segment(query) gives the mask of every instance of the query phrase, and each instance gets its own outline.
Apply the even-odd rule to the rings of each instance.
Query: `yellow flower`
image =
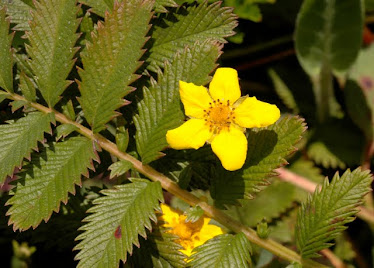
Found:
[[[239,169],[242,167],[245,161],[247,152],[247,140],[244,134],[245,128],[262,127],[268,126],[276,122],[280,116],[280,111],[276,106],[258,100],[254,97],[246,96],[240,99],[241,93],[238,80],[238,75],[236,70],[231,68],[218,68],[209,86],[209,91],[204,87],[180,81],[180,97],[185,109],[185,114],[191,118],[179,127],[167,132],[166,137],[168,144],[175,149],[197,149],[203,146],[206,141],[210,143],[213,151],[219,158],[224,168],[231,171]]]
[[[169,232],[175,234],[180,238],[176,242],[180,244],[183,248],[181,252],[188,256],[191,256],[192,250],[196,247],[201,245],[210,239],[218,235],[223,234],[223,230],[219,227],[215,225],[210,225],[209,223],[211,219],[207,217],[202,217],[197,221],[193,223],[191,222],[186,222],[186,216],[180,212],[171,208],[167,205],[161,203],[161,208],[163,213],[161,219],[165,222],[164,226],[167,228],[171,228]]]

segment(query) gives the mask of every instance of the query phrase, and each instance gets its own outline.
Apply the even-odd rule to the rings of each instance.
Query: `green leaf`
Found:
[[[210,5],[205,2],[197,6],[190,7],[186,10],[182,7],[178,13],[170,15],[173,18],[166,18],[162,23],[163,26],[156,26],[152,36],[154,42],[150,50],[150,55],[147,61],[151,64],[146,67],[152,71],[157,71],[158,67],[164,67],[165,61],[172,61],[177,51],[185,48],[186,46],[193,47],[196,41],[202,42],[209,39],[224,43],[226,42],[224,38],[234,35],[233,29],[237,24],[236,17],[232,12],[232,8],[220,7],[220,2],[216,2]]]
[[[125,160],[121,160],[117,162],[116,162],[111,165],[110,165],[108,169],[111,170],[110,177],[111,178],[122,175],[132,168],[133,168],[133,166],[131,162]]]
[[[168,7],[178,7],[178,4],[173,0],[156,0],[155,3],[155,8],[154,8],[156,12],[165,13],[169,11],[165,8]]]
[[[299,113],[299,109],[297,104],[292,93],[292,92],[282,80],[278,74],[272,69],[269,69],[268,73],[273,82],[274,88],[276,92],[286,106],[293,111],[293,113],[297,114]]]
[[[36,77],[36,81],[39,89],[49,106],[52,107],[59,101],[59,96],[71,82],[66,80],[67,77],[74,64],[73,57],[77,50],[74,46],[78,38],[76,32],[78,25],[78,21],[75,16],[79,9],[76,5],[76,0],[41,0],[35,3],[36,9],[33,15],[33,19],[30,23],[31,32],[26,33],[31,45],[26,47],[27,51],[31,58],[31,66]]]
[[[196,206],[189,208],[186,212],[186,220],[187,222],[191,222],[193,223],[197,221],[204,215],[204,211],[200,206],[196,205]]]
[[[0,125],[0,184],[2,184],[7,176],[12,175],[15,167],[21,166],[23,158],[29,157],[30,153],[33,148],[37,148],[37,142],[42,140],[44,137],[44,132],[50,131],[50,123],[52,120],[52,114],[46,114],[35,112],[36,113],[31,113],[11,124]]]
[[[56,140],[67,137],[70,134],[74,131],[78,130],[79,129],[75,126],[71,124],[60,124],[56,129]]]
[[[152,226],[150,219],[156,223],[155,209],[160,210],[158,200],[163,201],[162,189],[159,182],[152,182],[142,179],[133,179],[131,183],[117,186],[113,189],[101,191],[105,196],[99,198],[94,201],[95,206],[88,210],[93,214],[85,218],[86,224],[79,229],[85,231],[75,239],[82,241],[74,248],[81,251],[76,255],[76,259],[80,261],[77,267],[117,267],[120,260],[126,263],[127,252],[132,253],[132,244],[139,245],[139,240],[138,235],[146,237],[146,228],[150,231]]]
[[[262,190],[265,186],[269,184],[266,179],[275,175],[274,169],[288,163],[284,158],[296,150],[294,146],[300,139],[305,129],[305,125],[301,119],[297,117],[284,117],[274,124],[266,128],[252,129],[248,131],[248,142],[247,159],[242,169],[234,172],[227,171],[218,164],[216,175],[211,180],[211,192],[212,198],[216,200],[217,205],[221,204],[236,204],[237,199],[249,199],[253,198],[253,194]]]
[[[134,248],[133,254],[129,260],[131,264],[134,265],[130,267],[141,267],[174,268],[183,268],[187,266],[184,260],[187,256],[186,256],[180,251],[183,247],[179,244],[174,241],[179,238],[165,231],[163,228],[156,227],[148,236],[147,239],[140,238],[140,248]]]
[[[144,87],[144,99],[138,103],[139,114],[134,117],[134,122],[137,130],[136,137],[136,142],[138,151],[142,158],[143,163],[148,163],[158,158],[163,154],[159,152],[168,145],[165,137],[167,130],[178,127],[183,121],[185,117],[181,109],[179,90],[179,81],[193,82],[198,85],[203,85],[209,82],[209,75],[216,66],[215,62],[221,52],[221,46],[214,42],[210,41],[200,43],[195,43],[192,49],[187,48],[177,54],[171,64],[167,63],[163,74],[159,74],[157,83],[153,82],[150,89]]]
[[[139,60],[144,51],[142,48],[147,39],[145,37],[149,29],[149,21],[152,15],[151,11],[153,4],[153,0],[135,1],[125,1],[119,4],[116,4],[112,13],[106,15],[104,24],[99,23],[97,29],[97,34],[93,37],[93,41],[92,45],[87,44],[86,50],[82,55],[82,59],[84,70],[79,71],[81,78],[80,88],[81,94],[80,102],[86,118],[95,133],[104,129],[106,123],[116,116],[115,110],[124,105],[125,101],[122,98],[131,91],[129,85],[139,77],[134,73],[141,64]]]
[[[314,160],[318,164],[326,168],[344,168],[347,166],[359,165],[362,157],[365,139],[361,133],[352,123],[341,120],[334,120],[325,125],[320,125],[315,131],[310,144],[307,149],[307,153],[308,157]],[[344,136],[340,134],[344,132]]]
[[[88,6],[92,8],[91,11],[102,17],[106,16],[105,15],[105,11],[110,11],[113,9],[113,5],[109,7],[106,2],[105,0],[79,0],[79,2]]]
[[[30,163],[24,166],[24,170],[19,174],[22,178],[18,181],[14,195],[6,204],[11,206],[6,215],[10,215],[9,224],[13,224],[13,229],[26,230],[31,227],[35,228],[40,224],[42,220],[48,221],[54,211],[58,213],[61,202],[67,203],[68,197],[68,193],[75,193],[75,184],[81,184],[81,174],[87,173],[87,167],[92,165],[91,161],[96,158],[93,147],[92,141],[84,137],[75,137],[63,142],[50,144],[43,152],[33,154]]]
[[[249,226],[254,227],[265,218],[269,223],[273,218],[277,218],[289,208],[292,206],[292,203],[295,199],[295,187],[289,183],[277,181],[275,181],[262,191],[255,196],[257,197],[252,200],[243,200],[240,207],[232,207],[226,212],[230,215],[238,219],[244,224]]]
[[[295,40],[295,44],[297,56],[303,68],[310,76],[315,77],[319,75],[322,69],[322,65],[326,63],[336,73],[345,73],[355,60],[361,47],[363,23],[364,21],[363,4],[363,0],[349,0],[343,1],[335,0],[331,1],[319,0],[305,0],[297,17]]]
[[[303,258],[311,258],[319,256],[317,252],[332,245],[333,244],[327,242],[337,237],[339,233],[347,228],[344,224],[348,223],[354,220],[354,215],[359,211],[358,207],[362,202],[362,197],[371,190],[370,186],[372,181],[372,177],[369,171],[363,171],[359,168],[352,172],[348,169],[341,178],[337,172],[331,182],[326,178],[320,191],[317,190],[313,195],[309,197],[306,203],[303,203],[299,211],[295,231],[297,246]]]
[[[13,92],[13,75],[12,71],[13,63],[11,47],[13,35],[9,35],[9,27],[10,23],[6,16],[5,7],[0,10],[0,60],[1,64],[0,73],[0,87],[8,91],[9,92]]]
[[[374,94],[374,45],[373,45],[361,50],[359,55],[355,63],[352,67],[348,75],[350,79],[346,84],[344,91],[347,108],[350,116],[357,126],[361,128],[368,140],[373,139],[374,129],[373,131],[374,119],[374,100],[373,102]]]
[[[217,268],[232,267],[243,268],[251,266],[251,260],[250,256],[251,252],[251,246],[249,242],[243,233],[239,233],[235,235],[227,234],[223,234],[215,237],[207,241],[207,242],[193,250],[193,254],[190,259],[189,265],[193,268],[197,267],[202,268],[214,267]]]
[[[29,22],[32,18],[31,11],[32,10],[34,9],[29,5],[25,3],[21,0],[11,0],[13,1],[5,0],[0,0],[0,8],[5,6],[6,8],[7,15],[10,17],[11,23],[16,24],[12,29],[12,30],[19,31],[30,31]]]
[[[27,100],[31,102],[35,102],[36,100],[36,90],[32,80],[24,73],[22,72],[20,76],[20,81],[19,88],[21,89],[22,93]]]

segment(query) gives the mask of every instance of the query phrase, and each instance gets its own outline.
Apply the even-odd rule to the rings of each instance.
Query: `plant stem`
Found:
[[[220,210],[212,206],[201,200],[191,193],[180,188],[177,184],[161,173],[149,166],[144,164],[140,161],[126,153],[119,150],[115,144],[99,134],[95,134],[89,129],[80,124],[69,119],[64,115],[52,109],[36,103],[28,102],[28,105],[44,113],[53,113],[57,121],[61,123],[73,125],[77,127],[77,132],[92,140],[103,149],[120,159],[131,162],[136,170],[153,181],[158,181],[165,190],[183,200],[192,206],[200,206],[208,217],[212,218],[229,229],[237,233],[242,232],[246,235],[247,239],[252,242],[280,257],[291,262],[297,262],[302,263],[303,267],[310,268],[327,267],[312,260],[304,260],[294,251],[270,239],[262,239],[258,237],[256,231],[231,218]],[[14,100],[28,101],[25,98],[17,94],[10,94],[7,97]]]

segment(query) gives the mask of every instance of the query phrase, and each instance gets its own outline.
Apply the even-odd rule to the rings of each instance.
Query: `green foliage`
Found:
[[[252,200],[243,200],[240,207],[232,207],[227,211],[229,215],[233,216],[239,220],[244,224],[249,226],[254,227],[265,218],[269,223],[272,219],[277,218],[289,208],[292,206],[292,203],[295,199],[295,187],[288,183],[275,181],[259,193],[255,196],[257,197]],[[251,215],[250,217],[246,217],[246,215]]]
[[[204,210],[199,206],[198,205],[193,207],[192,207],[187,210],[186,213],[186,221],[195,222],[199,220],[204,214]]]
[[[177,3],[173,0],[156,0],[155,3],[155,10],[156,12],[160,12],[164,13],[168,11],[166,8],[167,7],[178,7]]]
[[[123,160],[121,160],[119,161],[114,163],[107,169],[110,170],[111,170],[110,177],[111,178],[122,175],[132,168],[133,166],[131,162]]]
[[[247,159],[242,169],[234,172],[229,172],[218,166],[217,174],[212,181],[211,194],[213,198],[219,204],[235,204],[237,199],[249,199],[253,198],[253,194],[263,189],[268,183],[266,179],[275,175],[273,170],[287,163],[284,158],[294,151],[295,151],[294,144],[299,141],[304,130],[305,126],[300,118],[292,117],[286,117],[269,127],[265,128],[248,130],[248,142]],[[228,177],[230,182],[228,185]]]
[[[63,142],[49,144],[42,152],[34,153],[29,164],[24,165],[22,172],[19,174],[21,178],[18,182],[13,197],[6,203],[11,206],[6,215],[10,215],[9,224],[13,224],[13,229],[25,230],[31,227],[36,228],[42,220],[48,221],[53,211],[58,212],[59,210],[61,201],[66,203],[68,198],[68,193],[75,193],[75,184],[80,184],[81,174],[87,173],[87,169],[91,164],[92,159],[96,159],[92,143],[89,139],[82,137],[75,137]]]
[[[338,236],[339,233],[347,228],[344,224],[348,223],[354,220],[354,215],[358,212],[357,208],[362,202],[362,197],[370,191],[370,185],[372,181],[372,177],[368,171],[362,171],[358,168],[352,172],[348,170],[340,177],[337,173],[333,178],[330,184],[326,178],[321,190],[316,192],[304,203],[299,211],[295,230],[297,246],[303,258],[311,258],[319,256],[317,252],[332,245],[329,241]]]
[[[209,75],[216,66],[215,62],[220,54],[221,46],[214,42],[208,41],[200,43],[195,43],[192,49],[187,48],[177,54],[171,64],[166,63],[164,73],[159,75],[157,83],[153,81],[150,89],[146,88],[143,91],[144,99],[138,103],[139,115],[134,116],[134,122],[137,129],[136,138],[137,149],[142,158],[143,162],[148,163],[160,157],[160,151],[168,145],[165,137],[167,130],[178,127],[183,121],[185,117],[181,108],[179,92],[179,81],[193,82],[198,85],[203,85],[209,82]]]
[[[361,45],[363,22],[364,18],[363,13],[363,0],[334,1],[314,0],[305,0],[299,13],[296,25],[295,42],[297,56],[304,70],[312,77],[317,77],[321,72],[323,65],[328,65],[336,73],[343,73],[347,71],[350,66],[355,60]],[[350,19],[347,19],[348,14]]]
[[[20,78],[20,82],[19,86],[21,90],[23,95],[27,100],[31,102],[35,102],[36,100],[36,90],[32,80],[29,77],[23,73],[21,73]]]
[[[147,235],[147,239],[140,238],[140,248],[134,248],[133,254],[129,260],[130,264],[134,267],[168,267],[183,268],[187,266],[184,260],[186,257],[183,253],[179,251],[183,247],[174,241],[178,238],[177,237],[167,232],[163,229],[156,226],[152,233]]]
[[[240,17],[238,18],[250,20],[256,22],[260,22],[262,19],[262,15],[258,4],[271,3],[273,3],[277,0],[225,0],[224,2],[225,6],[235,7],[235,13]]]
[[[374,122],[374,100],[373,102],[374,95],[373,91],[374,83],[374,66],[373,62],[374,58],[374,44],[361,51],[355,63],[352,67],[348,75],[350,80],[347,82],[344,90],[346,103],[349,115],[356,124],[365,134],[367,140],[372,140],[374,132],[373,128]]]
[[[95,206],[89,210],[92,214],[84,219],[87,223],[79,229],[85,232],[77,236],[77,240],[83,240],[74,248],[81,251],[76,255],[76,259],[80,261],[77,267],[116,267],[121,259],[124,263],[127,258],[127,252],[132,253],[132,244],[139,245],[139,240],[138,235],[146,237],[146,228],[150,231],[152,227],[150,219],[156,223],[155,209],[160,209],[158,200],[163,201],[161,186],[159,182],[152,182],[142,179],[132,179],[132,183],[117,186],[113,189],[103,190],[104,196],[99,198],[94,201]]]
[[[310,144],[307,149],[307,155],[318,164],[326,168],[332,167],[333,168],[344,168],[348,165],[359,165],[362,154],[363,145],[364,140],[357,129],[355,129],[353,124],[347,129],[347,122],[340,120],[335,121],[332,121],[325,125],[321,125],[315,132]],[[344,132],[344,136],[340,134]]]
[[[13,123],[0,125],[0,137],[1,135],[0,144],[0,184],[2,184],[8,175],[12,175],[15,167],[18,167],[22,164],[23,158],[28,158],[32,149],[37,149],[37,142],[42,140],[44,137],[44,132],[50,131],[50,123],[54,115],[50,114],[46,114],[35,112],[36,113],[31,113]]]
[[[74,64],[73,57],[77,50],[74,46],[78,38],[78,34],[75,34],[78,26],[78,21],[75,16],[78,11],[75,0],[56,1],[42,0],[36,3],[36,9],[33,13],[33,19],[30,24],[30,31],[27,36],[31,46],[27,46],[27,51],[31,58],[31,65],[33,72],[37,77],[36,81],[39,89],[48,105],[52,108],[59,100],[59,96],[71,82],[67,81],[66,79]]]
[[[133,1],[126,1],[115,5],[113,12],[107,15],[104,24],[99,23],[97,32],[93,38],[92,44],[88,45],[82,57],[84,70],[80,70],[81,81],[80,86],[81,95],[80,102],[86,118],[95,133],[105,128],[105,124],[117,115],[114,111],[125,104],[122,98],[131,91],[129,85],[139,77],[134,73],[141,64],[138,59],[144,54],[142,48],[146,40],[146,35],[149,29],[149,23],[152,13],[150,12],[154,2],[151,0],[143,1],[135,0]]]
[[[155,40],[150,49],[150,54],[147,60],[150,64],[147,68],[153,71],[157,71],[159,67],[164,67],[165,60],[171,62],[174,58],[177,51],[185,48],[186,46],[193,47],[197,41],[201,42],[204,40],[215,40],[222,43],[226,42],[224,38],[234,34],[233,29],[237,26],[236,17],[232,12],[232,8],[224,8],[220,7],[220,2],[216,2],[210,5],[204,2],[199,5],[190,7],[186,10],[182,7],[177,14],[173,14],[172,18],[166,17],[163,21],[162,26],[156,25],[152,37]]]
[[[0,0],[0,8],[5,6],[7,14],[10,18],[11,22],[16,25],[12,29],[16,31],[30,31],[29,22],[32,18],[31,11],[34,7],[30,4],[24,3],[27,1],[18,0],[14,0],[10,1],[6,0]]]
[[[9,23],[10,25],[9,19],[6,19],[5,7],[0,10],[0,61],[2,66],[0,69],[0,87],[10,92],[14,91],[13,90],[13,81],[12,66],[13,64],[11,47],[12,39],[12,35],[9,35]]]
[[[284,104],[296,114],[300,111],[297,104],[291,91],[276,72],[274,70],[270,69],[268,73],[273,82],[275,91],[282,100]]]
[[[221,267],[236,267],[241,268],[250,267],[251,263],[250,252],[251,254],[251,246],[249,242],[243,233],[239,233],[235,235],[227,234],[223,234],[215,237],[209,240],[202,245],[194,249],[193,254],[190,259],[189,265],[194,268],[197,267],[201,268],[214,267],[220,268]]]

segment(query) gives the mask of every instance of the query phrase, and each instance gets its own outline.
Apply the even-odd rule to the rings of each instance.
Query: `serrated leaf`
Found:
[[[9,92],[13,92],[13,73],[12,71],[13,63],[11,47],[13,36],[9,34],[9,26],[10,24],[9,19],[6,18],[6,13],[5,8],[0,8],[0,60],[1,64],[0,73],[0,87]]]
[[[331,121],[325,125],[321,125],[315,130],[313,139],[311,139],[311,143],[307,149],[307,155],[318,164],[326,168],[345,168],[346,166],[359,165],[362,154],[362,149],[364,146],[365,139],[359,130],[355,128],[353,124],[348,121],[337,120]],[[344,132],[344,136],[340,134]]]
[[[14,168],[21,165],[23,158],[29,157],[31,150],[37,147],[37,142],[42,140],[44,137],[44,132],[50,131],[51,114],[45,114],[37,112],[35,113],[31,113],[11,124],[0,125],[0,184],[2,184],[7,176],[13,174]]]
[[[40,224],[42,220],[48,221],[54,211],[58,213],[61,202],[67,203],[68,193],[75,193],[75,185],[81,182],[81,174],[87,173],[87,169],[91,164],[92,159],[96,159],[92,141],[84,137],[75,137],[66,141],[52,144],[42,152],[33,154],[30,163],[25,166],[23,170],[19,175],[21,178],[18,182],[12,198],[8,200],[7,205],[12,205],[6,215],[10,215],[9,224],[13,224],[13,229],[26,230],[31,227],[35,228]]]
[[[296,54],[303,68],[310,76],[314,77],[318,76],[321,72],[323,64],[327,64],[335,73],[344,73],[355,60],[361,46],[364,17],[363,0],[332,1],[318,0],[306,0],[303,3],[297,19],[296,27],[295,40]]]
[[[229,234],[223,234],[215,237],[207,241],[207,242],[193,250],[193,254],[190,258],[189,265],[193,268],[205,268],[216,267],[214,268],[234,267],[241,268],[250,267],[251,263],[250,253],[252,252],[250,243],[247,239],[243,233],[239,233],[235,235]]]
[[[147,39],[145,37],[149,29],[149,21],[152,15],[153,0],[135,1],[125,1],[119,4],[116,4],[112,13],[107,13],[104,24],[99,23],[97,29],[97,34],[93,37],[93,41],[92,45],[87,45],[85,52],[81,55],[84,69],[79,71],[81,78],[80,88],[81,94],[80,102],[86,118],[95,133],[104,129],[106,123],[116,116],[115,110],[126,104],[122,98],[131,91],[129,85],[139,77],[133,74],[141,64],[139,60],[144,51],[142,48]]]
[[[70,134],[74,131],[78,130],[79,129],[75,126],[71,124],[60,124],[56,129],[56,140],[67,137]]]
[[[0,103],[4,100],[8,98],[9,94],[7,92],[1,91],[0,92]]]
[[[181,109],[179,90],[179,81],[193,82],[198,85],[203,85],[210,81],[209,75],[216,66],[215,62],[220,54],[221,47],[217,44],[211,41],[207,41],[202,43],[196,43],[191,49],[187,48],[177,54],[171,64],[167,63],[163,74],[159,74],[158,82],[153,84],[150,89],[144,87],[144,99],[138,103],[139,114],[134,117],[134,122],[137,130],[136,137],[136,142],[138,151],[142,158],[143,163],[148,163],[160,157],[160,151],[168,145],[165,137],[167,130],[175,128],[181,125],[185,117]]]
[[[105,15],[105,11],[111,11],[113,7],[113,5],[109,7],[106,2],[105,0],[79,0],[79,2],[88,6],[92,8],[91,11],[102,17],[106,16]]]
[[[163,201],[162,189],[159,182],[152,182],[142,179],[133,179],[131,183],[123,185],[117,185],[114,189],[101,191],[105,195],[99,198],[94,201],[95,206],[91,208],[88,212],[94,213],[84,219],[87,223],[79,229],[85,232],[81,234],[75,239],[82,241],[74,248],[81,251],[76,255],[76,259],[80,261],[77,267],[117,267],[120,260],[126,263],[127,252],[132,253],[133,244],[139,245],[139,240],[138,235],[146,237],[146,228],[150,231],[152,226],[150,219],[155,222],[157,220],[154,209],[160,209],[158,200]]]
[[[13,53],[13,56],[17,67],[18,73],[23,72],[29,77],[34,77],[33,71],[31,66],[30,63],[29,57],[25,54],[19,53]]]
[[[25,104],[26,106],[28,102],[24,100],[14,100],[16,101],[12,101],[10,104],[12,108],[11,109],[12,113],[13,113],[19,109],[25,106]]]
[[[175,14],[169,15],[173,17],[173,22],[168,21],[168,18],[164,19],[163,26],[156,26],[152,36],[154,42],[150,50],[150,55],[147,61],[151,64],[146,67],[152,71],[157,71],[159,67],[164,67],[165,61],[172,61],[177,51],[185,48],[186,46],[193,47],[196,41],[202,42],[209,39],[224,43],[226,42],[224,38],[234,34],[233,30],[237,24],[236,17],[232,12],[232,8],[220,7],[220,2],[215,2],[209,6],[206,1],[200,5],[191,7],[186,10],[183,8]],[[166,28],[164,24],[168,24]]]
[[[237,199],[249,199],[253,198],[253,194],[263,189],[268,183],[267,178],[276,175],[273,170],[287,163],[284,158],[297,149],[294,146],[300,139],[305,129],[305,125],[301,119],[296,117],[284,117],[274,124],[266,128],[252,129],[248,131],[248,142],[247,159],[242,169],[234,172],[225,171],[220,165],[217,168],[216,176],[211,179],[211,194],[219,206],[219,204],[236,204]]]
[[[319,256],[317,252],[332,245],[327,242],[337,237],[339,233],[347,228],[344,224],[348,223],[354,220],[354,215],[359,211],[357,208],[362,202],[362,197],[371,190],[370,186],[372,181],[372,177],[369,171],[363,171],[359,168],[352,172],[348,169],[341,177],[336,173],[331,182],[326,178],[320,191],[317,190],[313,195],[308,198],[307,202],[303,203],[299,211],[295,231],[297,246],[303,258],[311,258]]]
[[[132,168],[133,168],[133,164],[130,162],[125,160],[121,160],[117,162],[116,162],[111,165],[110,165],[108,169],[111,171],[110,176],[110,178],[123,175],[125,173]]]
[[[140,238],[140,248],[134,248],[133,254],[129,260],[133,267],[142,267],[169,268],[183,268],[187,266],[184,260],[187,257],[180,251],[183,247],[179,244],[174,241],[179,238],[172,234],[168,233],[162,228],[157,227],[148,235],[147,239]]]
[[[26,34],[30,42],[30,46],[26,46],[27,51],[31,58],[31,67],[36,77],[36,82],[43,97],[51,108],[59,101],[59,97],[70,83],[66,79],[74,64],[73,57],[77,50],[74,46],[78,38],[78,34],[76,34],[78,23],[76,16],[78,9],[76,5],[76,0],[41,0],[35,3],[36,9],[33,13],[33,19],[30,23],[31,30]]]
[[[22,72],[20,76],[20,82],[19,87],[21,90],[23,95],[27,100],[31,102],[35,102],[36,100],[36,90],[34,86],[33,82],[26,74]]]
[[[297,104],[292,93],[292,92],[282,80],[278,74],[272,69],[271,68],[268,72],[268,73],[271,78],[276,92],[286,106],[290,109],[296,114],[300,111]]]
[[[32,18],[31,11],[33,8],[29,5],[20,0],[11,0],[13,1],[5,0],[0,0],[0,7],[4,7],[5,6],[7,10],[7,15],[10,17],[11,23],[16,24],[12,29],[12,30],[19,31],[26,31],[30,30],[29,23],[29,22]]]
[[[188,222],[192,222],[192,223],[197,221],[204,215],[204,211],[200,206],[196,205],[196,206],[189,208],[185,213],[187,217],[186,216],[186,221]]]
[[[165,8],[168,7],[178,7],[178,4],[173,0],[156,0],[155,3],[155,8],[154,8],[156,12],[165,13],[169,11]]]
[[[292,206],[292,203],[295,199],[295,187],[289,183],[277,181],[275,181],[259,193],[255,196],[257,197],[252,200],[243,200],[240,207],[232,207],[226,212],[230,215],[238,219],[244,224],[249,226],[254,227],[265,218],[268,223],[273,219],[278,217],[288,209]]]

